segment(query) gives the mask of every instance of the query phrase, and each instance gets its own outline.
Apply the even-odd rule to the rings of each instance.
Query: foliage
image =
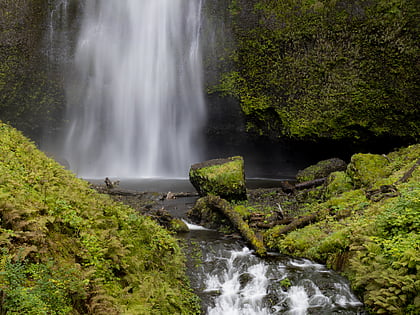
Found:
[[[350,262],[352,273],[350,273],[354,288],[362,292],[366,290],[363,295],[366,303],[376,312],[381,313],[404,314],[415,314],[420,308],[420,303],[418,294],[420,286],[420,259],[418,254],[420,250],[419,220],[420,214],[420,188],[416,185],[411,185],[401,190],[401,196],[387,203],[374,222],[377,231],[371,233],[367,241]]]
[[[418,314],[420,307],[419,291],[420,287],[420,238],[419,234],[420,224],[420,169],[416,168],[406,182],[399,181],[415,164],[419,157],[420,145],[415,145],[387,154],[387,163],[381,167],[371,167],[375,156],[360,160],[359,169],[365,169],[364,176],[359,177],[361,182],[377,183],[382,182],[393,183],[400,194],[374,201],[366,198],[366,193],[369,188],[355,188],[351,185],[340,186],[340,189],[347,186],[347,190],[323,196],[327,199],[323,203],[315,202],[306,205],[306,210],[323,214],[323,220],[279,237],[277,232],[282,226],[273,227],[265,235],[265,241],[268,246],[286,254],[306,257],[326,264],[330,267],[343,272],[351,281],[353,288],[359,294],[370,311],[380,314]],[[347,174],[341,174],[346,175],[344,181],[348,183]]]
[[[73,310],[72,302],[86,298],[86,283],[80,278],[79,271],[71,268],[56,270],[53,261],[48,261],[45,263],[31,263],[26,260],[18,260],[13,262],[5,250],[1,259],[1,271],[0,275],[1,279],[3,293],[5,297],[2,307],[9,314],[68,314]]]
[[[76,178],[71,172],[65,170],[54,161],[48,158],[18,132],[7,125],[0,123],[0,227],[2,231],[0,244],[8,249],[7,259],[16,263],[8,266],[22,269],[20,275],[26,279],[20,282],[19,290],[10,292],[7,278],[2,277],[0,285],[7,300],[24,299],[28,301],[39,300],[47,309],[48,315],[57,311],[55,306],[43,299],[53,287],[42,285],[50,278],[59,281],[63,270],[77,270],[77,276],[70,286],[80,287],[79,294],[68,300],[68,287],[60,285],[60,290],[56,298],[63,301],[62,308],[70,307],[72,313],[89,314],[116,313],[137,314],[156,314],[167,313],[190,314],[199,312],[199,305],[195,296],[190,290],[184,274],[184,259],[177,242],[168,232],[149,219],[136,214],[131,208],[115,202],[105,195],[101,195],[89,187],[88,183]],[[11,313],[16,305],[10,301]],[[30,314],[29,310],[20,312]]]
[[[415,0],[394,1],[382,0],[367,1],[301,0],[297,1],[257,0],[237,0],[232,3],[232,15],[237,46],[230,56],[235,65],[234,69],[223,74],[218,90],[240,100],[242,108],[248,119],[248,128],[258,134],[274,137],[287,137],[297,139],[348,139],[359,141],[375,137],[394,136],[418,140],[420,133],[418,122],[420,116],[417,93],[419,86],[419,30],[417,25],[419,5]]]
[[[330,174],[330,175],[327,179],[327,181],[324,193],[324,197],[326,198],[330,198],[341,194],[346,191],[351,190],[353,187],[352,181],[350,177],[345,173],[347,172],[334,172]]]

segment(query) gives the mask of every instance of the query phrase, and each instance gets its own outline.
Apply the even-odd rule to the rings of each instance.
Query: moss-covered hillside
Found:
[[[237,47],[229,56],[235,67],[224,74],[218,90],[240,100],[243,112],[247,115],[248,129],[265,136],[306,140],[332,139],[337,140],[364,141],[380,138],[392,137],[417,142],[420,136],[420,112],[418,92],[420,87],[419,20],[420,2],[415,0],[392,1],[388,0],[357,1],[347,0],[230,0],[230,11],[233,22],[233,31]]]
[[[115,202],[91,189],[87,183],[77,178],[54,161],[48,158],[20,133],[6,124],[0,123],[0,294],[1,298],[0,313],[16,314],[196,314],[200,309],[195,296],[190,290],[184,272],[184,259],[177,242],[168,232],[149,219],[136,214],[131,208]]]
[[[265,241],[268,246],[285,254],[301,256],[327,264],[331,268],[341,271],[350,279],[354,289],[362,298],[369,310],[376,314],[420,314],[420,158],[420,145],[418,144],[391,153],[387,155],[359,154],[354,155],[346,171],[332,173],[323,187],[312,192],[315,198],[303,205],[301,211],[306,215],[313,215],[313,223],[285,234],[284,226],[280,225],[272,228],[265,233]]]

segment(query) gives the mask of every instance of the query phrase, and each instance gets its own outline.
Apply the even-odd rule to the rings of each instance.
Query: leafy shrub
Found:
[[[1,259],[1,269],[0,274],[1,280],[1,284],[0,288],[4,295],[3,310],[9,314],[31,314],[35,315],[42,314],[67,314],[72,311],[75,303],[79,303],[87,297],[85,284],[80,277],[78,271],[73,269],[56,269],[57,265],[52,261],[45,263],[31,263],[26,260],[21,260],[13,261],[4,250]]]

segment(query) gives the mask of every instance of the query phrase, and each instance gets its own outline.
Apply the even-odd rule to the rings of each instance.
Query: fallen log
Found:
[[[255,251],[257,255],[261,256],[265,256],[267,251],[262,241],[256,235],[246,222],[242,219],[241,215],[232,208],[228,201],[217,196],[211,195],[198,199],[196,206],[199,207],[206,207],[212,211],[218,212],[225,216],[229,221],[234,228],[238,231],[245,240]]]
[[[267,223],[266,223],[259,221],[251,221],[249,225],[252,227],[258,228],[261,229],[269,229],[275,226],[280,225],[287,225],[293,222],[293,218],[287,218],[280,220]]]
[[[274,236],[277,237],[283,234],[287,234],[288,233],[299,228],[302,228],[310,224],[318,221],[320,213],[318,212],[311,214],[294,220],[289,224],[276,232]]]
[[[307,181],[300,183],[299,183],[295,185],[295,189],[307,189],[322,185],[325,182],[327,178],[325,177],[326,178],[314,179],[316,180]]]
[[[416,163],[405,173],[403,177],[398,180],[395,184],[402,183],[406,182],[411,176],[412,174],[419,165],[420,167],[420,159],[418,159]]]

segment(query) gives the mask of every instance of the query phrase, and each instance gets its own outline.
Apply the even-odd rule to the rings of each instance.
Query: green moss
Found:
[[[252,213],[252,209],[243,205],[237,205],[235,206],[234,207],[234,211],[241,215],[241,216],[244,220],[248,219],[251,213]]]
[[[216,164],[211,161],[198,164],[192,166],[189,173],[190,180],[194,186],[202,196],[209,194],[217,195],[229,200],[241,200],[246,199],[246,192],[244,168],[244,162],[242,157],[238,156],[226,159],[216,160]]]
[[[47,307],[46,313],[53,313],[53,307],[43,298],[54,293],[52,288],[42,286],[45,281],[63,281],[53,273],[77,269],[76,277],[57,293],[63,302],[62,309],[70,309],[76,313],[93,313],[158,314],[165,313],[190,314],[199,313],[199,304],[196,297],[189,288],[184,271],[184,258],[176,240],[166,231],[150,219],[138,215],[130,208],[111,200],[109,196],[99,194],[90,188],[88,183],[77,178],[54,161],[48,158],[20,133],[7,125],[0,123],[0,178],[1,246],[9,250],[3,255],[2,262],[16,262],[15,267],[24,266],[25,270],[34,266],[47,266],[51,260],[54,264],[45,274],[47,278],[41,282],[31,281],[35,275],[42,275],[38,272],[21,271],[24,278],[17,292],[8,290],[8,278],[0,277],[0,287],[6,294],[4,298],[9,312],[15,311],[13,301],[22,298],[26,301],[40,299],[40,304]],[[3,263],[1,273],[10,273]],[[78,295],[74,294],[73,286],[79,286]],[[25,292],[38,292],[39,294],[27,296]],[[34,310],[25,310],[23,314],[33,314]]]
[[[380,155],[372,154],[356,154],[352,156],[351,161],[347,169],[347,174],[351,177],[353,184],[357,187],[370,187],[374,185],[377,180],[387,177],[391,174],[386,168],[389,164],[389,160],[385,157]]]
[[[346,173],[347,172],[335,172],[331,173],[327,180],[326,188],[325,189],[324,194],[324,198],[331,198],[331,197],[339,195],[344,192],[351,190],[353,186],[351,179]]]
[[[313,180],[327,177],[331,173],[335,171],[341,171],[345,170],[346,166],[345,162],[340,159],[336,158],[325,160],[319,162],[304,169],[299,171],[296,176],[297,181],[300,182],[309,181]]]
[[[418,51],[417,4],[414,0],[394,1],[379,0],[358,2],[346,0],[342,1],[295,1],[259,0],[253,1],[237,0],[232,18],[237,47],[230,55],[235,68],[222,75],[219,91],[237,97],[247,118],[247,125],[254,133],[275,138],[314,139],[350,139],[354,141],[363,141],[380,137],[393,136],[418,141],[420,133],[418,100],[415,93],[419,88]]]
[[[178,233],[182,233],[189,232],[189,229],[185,222],[180,219],[174,219],[170,221],[170,230]]]

